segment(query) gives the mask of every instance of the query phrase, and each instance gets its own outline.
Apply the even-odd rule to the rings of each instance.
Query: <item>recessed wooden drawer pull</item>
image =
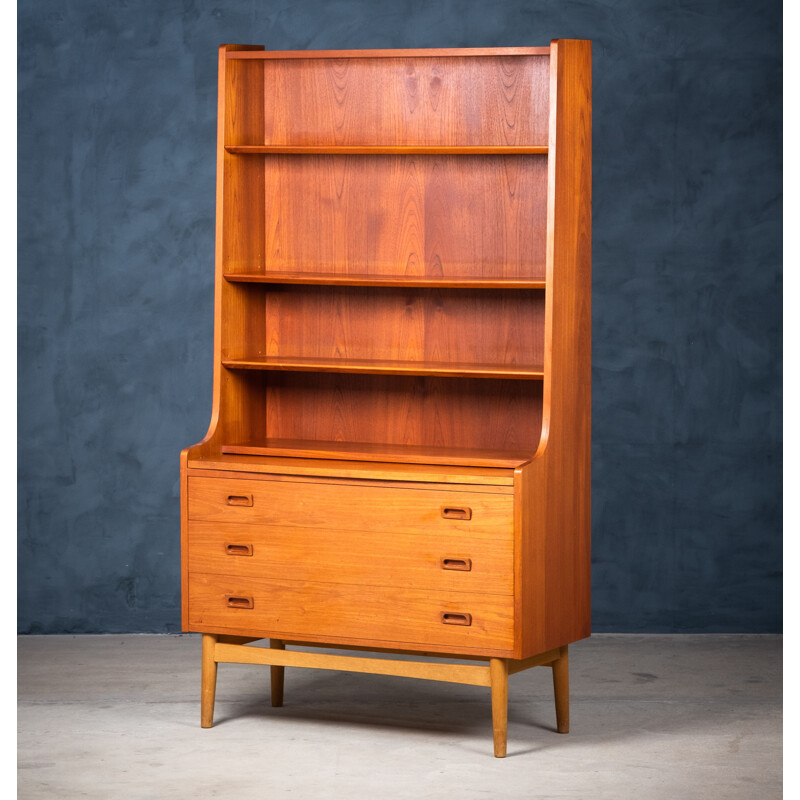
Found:
[[[253,507],[253,494],[239,495],[234,495],[232,494],[227,496],[227,504],[231,506],[236,506]]]
[[[254,606],[254,601],[252,597],[242,596],[232,596],[226,596],[227,606],[231,608],[248,609],[252,609]]]
[[[469,520],[472,518],[472,509],[469,507],[463,507],[443,506],[441,509],[441,516],[446,519]]]
[[[467,626],[471,626],[472,622],[472,615],[468,613],[450,612],[441,612],[440,618],[442,623],[446,624]]]
[[[234,556],[253,556],[253,544],[229,544],[231,543],[225,545],[226,554]]]
[[[471,559],[467,558],[462,558],[446,557],[441,559],[441,565],[442,569],[464,571],[471,571],[472,563]]]

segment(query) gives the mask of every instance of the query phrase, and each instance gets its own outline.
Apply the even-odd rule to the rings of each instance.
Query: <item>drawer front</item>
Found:
[[[513,598],[498,595],[360,586],[330,583],[242,578],[191,573],[189,583],[189,622],[192,629],[205,631],[246,630],[262,634],[298,639],[329,636],[426,645],[438,645],[510,650],[513,646]]]
[[[509,595],[513,594],[513,558],[511,537],[473,537],[468,534],[445,536],[438,533],[421,532],[414,534],[394,532],[388,535],[364,531],[191,521],[188,528],[188,550],[189,572],[234,576],[449,590]]]
[[[191,477],[188,481],[188,519],[216,522],[261,523],[278,526],[326,528],[354,530],[460,533],[471,533],[477,536],[502,534],[511,535],[513,522],[512,495],[456,491],[415,489],[360,485]]]

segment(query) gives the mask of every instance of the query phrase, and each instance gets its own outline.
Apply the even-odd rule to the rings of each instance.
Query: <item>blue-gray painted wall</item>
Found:
[[[595,631],[778,631],[781,624],[781,3],[749,0],[627,0],[542,2],[309,0],[277,3],[234,0],[22,0],[19,7],[19,629],[29,633],[178,631],[179,623],[179,450],[205,434],[211,406],[217,47],[224,42],[265,44],[269,49],[300,49],[544,45],[555,37],[592,38],[594,79],[593,420],[593,614]]]

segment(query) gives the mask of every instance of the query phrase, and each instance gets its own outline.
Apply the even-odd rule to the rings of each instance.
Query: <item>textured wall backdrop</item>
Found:
[[[312,49],[542,45],[557,37],[592,38],[594,79],[593,424],[593,611],[595,631],[777,631],[781,624],[781,3],[748,0],[458,1],[301,0],[278,3],[238,0],[21,0],[19,7],[19,624],[21,633],[179,631],[179,450],[205,434],[211,405],[217,46],[223,42],[264,44],[268,49]]]

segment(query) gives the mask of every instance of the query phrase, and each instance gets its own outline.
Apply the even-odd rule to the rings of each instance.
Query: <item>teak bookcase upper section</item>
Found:
[[[266,52],[261,47],[229,45],[220,49],[216,263],[214,410],[208,435],[187,454],[197,467],[210,462],[232,469],[252,469],[260,456],[513,469],[544,453],[557,428],[566,438],[585,437],[589,420],[591,163],[590,47],[588,42],[558,40],[544,48],[298,52]]]

